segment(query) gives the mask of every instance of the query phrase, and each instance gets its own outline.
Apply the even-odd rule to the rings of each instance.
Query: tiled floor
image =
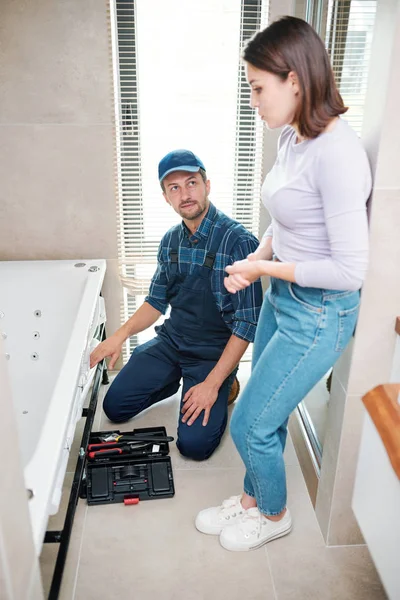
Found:
[[[313,510],[293,446],[289,439],[285,455],[287,470],[289,503],[295,524],[292,534],[255,551],[246,553],[230,553],[221,548],[217,537],[203,535],[197,532],[193,523],[196,513],[204,507],[219,504],[221,500],[241,490],[243,467],[227,432],[220,447],[206,463],[197,463],[183,459],[173,443],[171,452],[173,464],[176,495],[171,499],[143,502],[136,506],[126,507],[122,504],[90,507],[81,499],[78,504],[63,582],[60,600],[105,600],[118,597],[128,600],[218,600],[224,598],[231,600],[379,600],[385,596],[366,547],[326,548]],[[173,397],[120,428],[131,429],[137,426],[165,425],[169,434],[175,435],[178,397]],[[48,590],[57,547],[52,545],[45,545],[41,557],[41,565],[45,589]],[[113,427],[102,414],[100,401],[93,430]],[[48,528],[61,527],[62,507],[59,514],[52,518]],[[73,470],[79,446],[77,442],[72,450],[69,470]],[[66,476],[65,490],[71,485],[72,472]],[[246,369],[241,369],[242,386],[247,378]],[[77,440],[84,424],[83,419],[77,431]]]

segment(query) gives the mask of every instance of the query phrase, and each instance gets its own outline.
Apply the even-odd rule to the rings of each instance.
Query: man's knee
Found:
[[[127,413],[126,410],[123,410],[122,400],[122,396],[111,386],[105,396],[103,403],[103,409],[108,419],[112,422],[117,423],[121,423],[125,422],[134,416],[136,416],[131,412]]]
[[[110,388],[107,393],[104,399],[103,404],[103,408],[104,412],[109,420],[116,423],[121,422],[121,418],[120,409],[117,402],[115,397]]]
[[[187,458],[197,461],[203,461],[208,459],[215,450],[216,446],[210,448],[205,446],[205,445],[193,443],[187,441],[183,442],[179,439],[176,444],[181,455]]]
[[[185,434],[180,432],[178,437],[177,444],[178,449],[182,456],[197,461],[202,461],[206,460],[211,456],[218,446],[222,436],[212,440],[204,438],[198,438],[194,435],[190,435],[190,431]]]

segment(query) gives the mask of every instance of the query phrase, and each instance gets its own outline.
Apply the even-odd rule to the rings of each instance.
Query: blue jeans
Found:
[[[277,279],[271,279],[271,284],[265,295],[254,343],[252,373],[232,416],[230,429],[232,437],[246,467],[244,490],[248,495],[256,498],[258,508],[264,514],[272,516],[281,513],[286,506],[287,495],[285,469],[283,454],[286,442],[288,417],[299,403],[335,363],[353,335],[358,315],[360,292],[340,291],[301,287],[296,284]]]

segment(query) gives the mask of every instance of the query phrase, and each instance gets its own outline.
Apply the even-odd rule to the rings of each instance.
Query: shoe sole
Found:
[[[212,529],[203,528],[199,525],[197,521],[195,521],[195,526],[198,531],[204,534],[209,535],[214,535],[219,536],[227,525],[221,526],[220,528],[212,530]],[[233,524],[236,522],[232,519],[229,524]]]
[[[230,547],[229,542],[224,544],[224,540],[220,538],[220,543],[223,548],[230,551],[244,551],[255,550],[260,548],[264,545],[274,540],[289,534],[292,529],[292,523],[289,528],[285,529],[284,531],[278,532],[264,540],[260,543],[249,547]]]
[[[204,529],[199,527],[197,523],[195,523],[195,526],[198,532],[208,535],[213,535],[217,536],[221,534],[222,532],[222,528],[217,531],[215,530],[206,530]]]

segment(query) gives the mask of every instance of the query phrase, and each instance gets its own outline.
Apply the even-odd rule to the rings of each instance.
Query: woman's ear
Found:
[[[300,91],[299,81],[297,75],[294,71],[290,71],[288,75],[288,79],[291,86],[295,95],[297,95]]]

